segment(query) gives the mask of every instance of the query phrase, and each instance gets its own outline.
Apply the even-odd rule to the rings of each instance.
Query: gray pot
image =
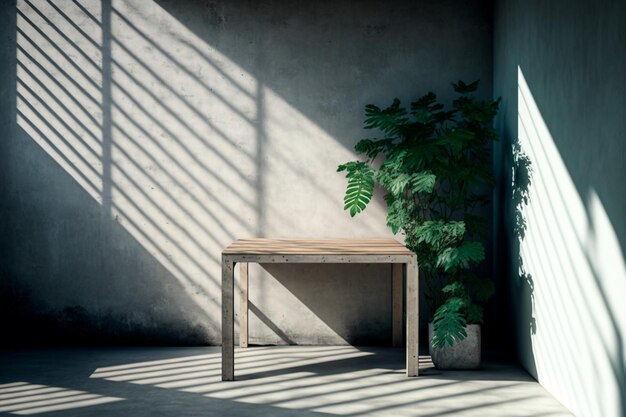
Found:
[[[471,324],[466,326],[467,337],[461,341],[457,341],[451,346],[446,345],[444,348],[438,349],[432,347],[433,327],[432,323],[429,323],[429,351],[434,365],[439,369],[475,369],[480,366],[481,356],[481,326],[476,324]]]

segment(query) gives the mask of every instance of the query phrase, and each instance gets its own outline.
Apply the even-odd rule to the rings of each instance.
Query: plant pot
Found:
[[[470,324],[465,327],[467,337],[461,341],[456,340],[452,346],[447,345],[440,349],[432,347],[433,329],[432,323],[429,323],[429,351],[434,365],[439,369],[453,369],[457,370],[464,369],[476,369],[480,366],[481,356],[481,326],[476,324]]]

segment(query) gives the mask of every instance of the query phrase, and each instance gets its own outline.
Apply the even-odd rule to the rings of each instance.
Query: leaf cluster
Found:
[[[427,277],[427,296],[434,320],[436,343],[440,346],[465,337],[464,326],[468,323],[482,323],[482,304],[493,294],[493,285],[489,279],[477,277],[473,270],[485,259],[483,242],[486,232],[486,220],[477,214],[477,209],[489,202],[489,194],[493,181],[490,169],[490,142],[498,138],[492,124],[499,108],[499,100],[481,100],[475,97],[479,81],[468,84],[461,81],[452,85],[457,96],[449,108],[440,103],[433,92],[427,93],[405,108],[397,98],[385,109],[369,103],[365,108],[365,129],[378,131],[381,137],[361,139],[355,146],[355,151],[365,157],[365,161],[352,161],[339,166],[337,171],[345,171],[348,183],[344,200],[344,209],[354,216],[363,211],[371,200],[377,183],[386,191],[387,224],[394,233],[404,233],[406,246],[417,254],[421,270]]]

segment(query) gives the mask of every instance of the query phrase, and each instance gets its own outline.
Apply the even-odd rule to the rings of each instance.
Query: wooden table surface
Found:
[[[278,239],[260,238],[238,239],[221,252],[226,255],[244,254],[253,255],[271,254],[276,255],[410,255],[414,254],[403,245],[393,239],[309,239],[302,239],[282,238]]]

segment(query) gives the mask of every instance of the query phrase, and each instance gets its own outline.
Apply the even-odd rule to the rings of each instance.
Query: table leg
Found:
[[[222,381],[234,381],[234,262],[227,257],[223,256],[222,259]]]
[[[403,264],[392,264],[392,347],[402,347],[403,337],[403,328],[402,324],[403,320]]]
[[[406,320],[407,324],[406,337],[406,356],[407,376],[410,377],[418,376],[419,372],[419,341],[418,337],[419,333],[419,309],[418,305],[419,301],[419,287],[417,262],[415,258],[410,262],[405,264],[406,272]]]
[[[241,348],[247,348],[249,339],[248,321],[248,311],[249,313],[248,304],[248,262],[242,262],[239,264],[240,268],[240,338],[239,344]]]

